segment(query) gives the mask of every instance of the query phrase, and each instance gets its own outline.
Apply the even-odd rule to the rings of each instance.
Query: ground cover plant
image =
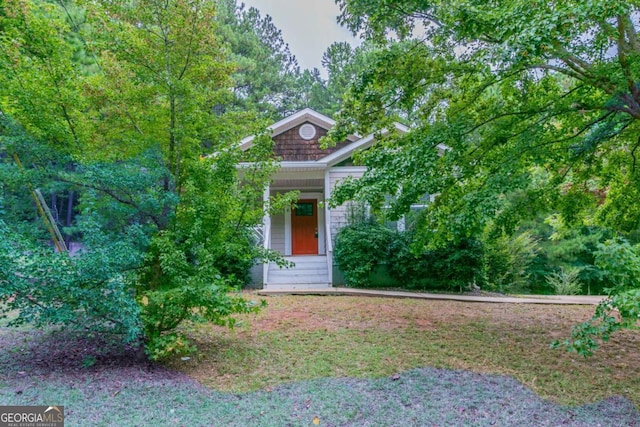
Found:
[[[637,352],[640,336],[636,331],[622,331],[590,359],[548,347],[551,340],[566,336],[574,323],[590,318],[592,306],[574,306],[495,304],[352,297],[280,297],[267,297],[268,307],[258,315],[242,316],[234,331],[208,324],[191,325],[184,331],[201,349],[189,359],[176,358],[162,366],[135,359],[135,349],[112,344],[97,337],[81,337],[59,332],[36,331],[28,327],[8,329],[0,324],[0,404],[39,404],[52,401],[66,405],[70,425],[218,425],[313,425],[314,419],[327,426],[406,425],[549,425],[592,426],[601,425],[640,426],[640,357]]]

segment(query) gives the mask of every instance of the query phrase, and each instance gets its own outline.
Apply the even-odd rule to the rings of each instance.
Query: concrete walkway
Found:
[[[596,305],[606,297],[602,296],[562,296],[532,295],[510,296],[493,296],[423,293],[417,292],[395,291],[376,290],[345,288],[319,288],[317,289],[291,289],[259,290],[258,294],[263,296],[284,295],[340,295],[397,298],[408,298],[434,300],[448,300],[468,302],[501,303],[532,304],[584,305]]]

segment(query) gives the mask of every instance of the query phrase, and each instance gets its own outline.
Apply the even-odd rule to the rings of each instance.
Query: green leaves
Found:
[[[390,247],[396,233],[388,228],[373,221],[357,223],[341,228],[336,237],[335,249],[334,251],[337,264],[344,273],[347,285],[357,287],[368,287],[370,276],[378,264],[386,264],[390,256]]]
[[[638,328],[640,320],[640,290],[637,285],[640,280],[640,245],[631,246],[626,240],[610,240],[603,244],[599,245],[599,249],[596,253],[596,265],[615,286],[608,290],[609,297],[599,304],[593,317],[588,321],[573,328],[570,339],[565,340],[562,344],[556,342],[552,345],[556,347],[561,345],[568,349],[584,356],[590,356],[597,348],[600,341],[604,342],[608,341],[613,333],[624,328]]]
[[[0,16],[0,26],[3,30],[0,34],[0,107],[4,112],[21,121],[30,133],[38,138],[42,138],[61,149],[77,148],[81,137],[79,129],[80,113],[86,105],[76,95],[80,89],[81,83],[79,66],[72,61],[73,53],[66,43],[67,36],[71,31],[64,18],[62,10],[54,4],[46,2],[23,0],[11,0],[4,7],[4,14]]]
[[[225,112],[225,106],[233,101],[231,74],[235,69],[227,59],[227,50],[218,39],[216,3],[206,0],[140,0],[129,2],[52,3],[27,0],[13,0],[3,3],[0,26],[0,105],[3,115],[2,153],[25,155],[27,172],[20,176],[10,164],[0,163],[0,177],[9,177],[0,188],[2,196],[20,199],[32,183],[52,191],[73,191],[81,196],[75,223],[66,230],[82,240],[88,251],[75,258],[52,254],[48,248],[31,243],[14,231],[7,231],[0,266],[4,288],[2,298],[20,311],[20,321],[71,326],[78,324],[97,331],[110,330],[132,339],[145,338],[150,356],[158,357],[190,348],[173,330],[184,321],[211,321],[232,326],[231,314],[255,311],[255,306],[232,292],[245,282],[250,267],[258,257],[276,258],[256,247],[250,229],[263,218],[262,193],[274,165],[264,137],[257,141],[249,156],[255,165],[242,176],[247,185],[241,187],[236,168],[241,156],[235,145],[242,137],[261,130],[263,123],[255,112]],[[15,227],[33,228],[33,217],[15,209],[6,217]],[[7,117],[16,122],[15,129],[3,126]]]
[[[36,326],[61,325],[75,330],[121,335],[126,342],[136,341],[142,333],[139,317],[139,308],[130,291],[136,279],[135,269],[140,265],[142,254],[132,237],[135,233],[121,235],[118,241],[107,239],[96,229],[85,228],[85,233],[92,233],[92,239],[96,245],[87,247],[86,251],[72,259],[67,254],[54,252],[49,248],[35,245],[14,232],[0,219],[0,309],[3,314],[17,309],[19,315],[12,321],[13,325],[30,323]]]
[[[610,159],[624,162],[623,171],[634,161],[633,149],[637,144],[637,109],[640,100],[633,90],[640,76],[630,59],[639,53],[640,45],[629,14],[638,8],[629,2],[565,2],[561,5],[531,7],[531,3],[515,0],[490,5],[482,2],[404,2],[401,8],[382,1],[353,0],[341,2],[342,20],[383,46],[349,91],[333,135],[335,141],[350,132],[364,134],[388,129],[394,120],[412,124],[413,146],[432,147],[443,144],[450,148],[445,160],[423,163],[425,150],[405,150],[409,136],[391,135],[361,159],[369,168],[362,185],[346,191],[345,196],[366,199],[375,205],[380,194],[372,188],[384,189],[400,199],[418,199],[420,191],[440,194],[439,201],[432,205],[434,219],[424,231],[429,233],[443,221],[455,225],[453,235],[477,233],[487,221],[509,208],[499,199],[513,191],[527,191],[536,170],[545,170],[549,176],[545,190],[556,202],[563,200],[565,218],[577,223],[588,212],[593,212],[606,184],[594,178]],[[424,38],[402,31],[415,24],[425,25]],[[389,36],[387,30],[396,30],[406,37],[398,41]],[[441,177],[439,182],[426,178],[433,174]],[[604,52],[625,51],[616,57]],[[441,231],[451,234],[450,227],[443,227]],[[626,154],[626,161],[617,156]]]

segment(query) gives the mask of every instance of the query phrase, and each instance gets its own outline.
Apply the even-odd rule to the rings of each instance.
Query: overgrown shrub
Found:
[[[399,232],[392,230],[373,220],[366,221],[360,217],[357,221],[341,229],[336,238],[335,256],[338,266],[343,272],[349,286],[360,287],[370,286],[371,275],[377,265],[386,265],[397,286],[405,289],[438,290],[462,290],[475,283],[482,283],[483,255],[483,247],[481,242],[471,239],[463,239],[458,243],[431,250],[426,250],[416,253],[414,249],[415,236],[412,231]]]
[[[372,220],[353,223],[340,229],[336,237],[334,252],[336,262],[344,274],[348,286],[359,287],[365,287],[369,285],[369,279],[372,272],[377,265],[386,263],[389,258],[389,248],[397,233],[382,225]]]
[[[389,266],[391,275],[396,279],[401,286],[411,289],[432,290],[463,290],[473,284],[482,284],[483,254],[483,247],[480,241],[465,238],[456,244],[452,243],[444,247],[416,253],[412,247],[415,240],[413,233],[409,231],[401,234],[392,244]]]
[[[441,280],[448,290],[458,289],[461,291],[472,285],[479,285],[483,284],[484,253],[484,246],[481,241],[474,239],[466,238],[456,243],[447,245],[443,248],[433,251],[433,255],[438,261],[435,263],[437,267],[435,272]]]
[[[126,342],[132,342],[138,339],[143,331],[140,319],[140,310],[132,290],[137,279],[135,270],[141,263],[143,256],[138,240],[145,239],[138,226],[131,226],[115,241],[107,238],[98,230],[85,228],[87,250],[72,258],[65,253],[56,253],[50,248],[36,243],[15,232],[0,219],[0,316],[13,311],[19,313],[9,325],[31,324],[37,327],[56,325],[83,332],[121,335]]]
[[[273,253],[267,253],[255,245],[249,230],[251,225],[262,218],[263,210],[246,202],[256,199],[251,193],[239,198],[234,159],[230,157],[184,163],[189,172],[179,193],[163,190],[176,184],[154,150],[118,163],[98,162],[78,164],[71,170],[49,170],[51,175],[72,188],[81,188],[78,211],[73,227],[66,230],[80,237],[86,250],[72,257],[53,252],[40,233],[27,233],[29,225],[34,228],[33,213],[27,216],[15,211],[13,206],[3,206],[0,221],[6,219],[0,226],[0,313],[15,309],[19,315],[13,323],[31,323],[37,326],[56,325],[90,332],[120,334],[127,340],[144,344],[149,357],[155,359],[189,351],[194,347],[174,329],[183,321],[211,321],[218,324],[233,325],[231,314],[254,311],[259,307],[236,292],[246,279],[249,269],[256,259],[273,259]],[[2,194],[11,189],[27,199],[28,176],[0,157],[0,177],[15,176],[13,184],[4,186]]]
[[[175,331],[182,322],[210,322],[224,326],[234,326],[233,313],[256,312],[260,306],[243,298],[239,291],[249,268],[260,254],[260,250],[251,239],[247,223],[256,212],[244,212],[237,206],[243,203],[233,195],[235,165],[227,159],[218,159],[214,166],[210,161],[202,161],[189,164],[189,171],[181,198],[181,202],[169,227],[153,236],[139,282],[137,290],[137,299],[141,306],[147,351],[151,358],[162,358],[172,354],[183,354],[192,348],[186,337]]]

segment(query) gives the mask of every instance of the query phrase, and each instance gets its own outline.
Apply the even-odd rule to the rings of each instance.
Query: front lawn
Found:
[[[265,297],[269,305],[260,315],[244,317],[242,325],[231,331],[208,325],[196,325],[188,332],[202,351],[187,362],[176,358],[167,365],[215,389],[236,392],[256,390],[288,382],[326,377],[383,377],[414,368],[427,366],[511,375],[542,397],[562,404],[577,405],[596,401],[614,395],[624,395],[640,406],[640,331],[624,331],[589,359],[548,347],[553,340],[567,337],[573,325],[590,318],[594,306],[573,306],[473,303],[356,297],[300,296]]]
[[[394,426],[453,425],[476,426],[640,426],[640,383],[639,332],[624,332],[603,348],[594,358],[588,360],[547,347],[551,340],[565,336],[573,323],[588,318],[594,307],[471,303],[355,297],[266,297],[269,305],[260,315],[245,317],[233,332],[209,325],[191,326],[189,332],[201,351],[187,360],[177,358],[160,366],[136,360],[134,350],[111,345],[99,337],[79,337],[56,331],[12,330],[0,326],[0,405],[65,405],[68,426],[215,426]]]

